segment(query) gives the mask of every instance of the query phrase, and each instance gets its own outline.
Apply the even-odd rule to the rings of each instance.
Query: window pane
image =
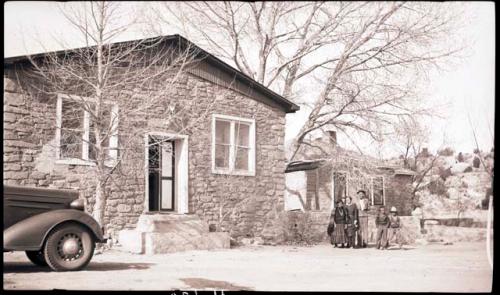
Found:
[[[383,205],[383,178],[381,177],[377,177],[373,179],[373,199],[374,205]]]
[[[173,184],[172,180],[167,180],[163,179],[161,183],[161,209],[173,209],[173,201],[172,203],[173,197]]]
[[[237,122],[236,124],[235,122],[235,129],[236,145],[242,146],[249,147],[249,135],[250,127],[249,125]]]
[[[235,169],[240,170],[249,170],[249,164],[248,166],[249,159],[249,149],[247,148],[238,147],[236,150],[235,161]]]
[[[89,131],[89,159],[92,160],[96,160],[97,158],[97,151],[95,147],[96,143],[95,131],[94,130],[92,125],[92,121],[91,120],[91,125]]]
[[[342,200],[342,198],[346,197],[347,178],[345,173],[335,172],[334,175],[334,206],[338,205],[336,204],[338,200]]]
[[[101,116],[100,124],[101,134],[101,147],[106,156],[105,159],[109,159],[109,139],[112,134],[112,131],[110,126],[111,122],[111,104],[102,104],[103,112]],[[95,123],[95,119],[89,114],[89,159],[93,160],[97,160],[97,151],[95,147],[96,143],[95,131],[94,129]],[[94,104],[89,103],[90,107],[94,109]]]
[[[62,100],[61,133],[61,139],[60,143],[61,151],[61,158],[81,158],[82,154],[81,152],[83,131],[83,118],[84,112],[79,103],[69,100]]]
[[[162,160],[162,167],[161,172],[162,176],[167,177],[172,177],[172,172],[173,152],[173,142],[163,142],[162,145],[162,156],[161,154]]]
[[[216,143],[223,144],[229,144],[230,142],[230,122],[224,121],[220,121],[216,120]]]
[[[229,168],[229,148],[231,148],[227,145],[222,145],[216,144],[215,149],[215,167],[222,168]]]
[[[66,129],[79,130],[83,130],[83,121],[84,111],[80,104],[80,103],[67,99],[62,101],[62,128]]]
[[[71,130],[61,129],[61,144],[60,148],[61,158],[81,158],[82,154],[81,147],[82,149],[82,133],[78,131]]]

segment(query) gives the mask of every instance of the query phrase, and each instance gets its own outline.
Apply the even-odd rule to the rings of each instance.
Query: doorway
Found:
[[[149,211],[175,211],[175,145],[173,140],[165,140],[150,135],[149,140]]]
[[[144,213],[175,213],[184,214],[188,213],[188,135],[173,134],[160,132],[150,132],[145,135],[145,182],[146,184]]]

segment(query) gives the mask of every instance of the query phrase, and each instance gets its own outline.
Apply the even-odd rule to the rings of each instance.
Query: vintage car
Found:
[[[56,271],[70,271],[82,269],[89,263],[93,255],[96,243],[105,243],[103,228],[90,215],[84,212],[84,200],[79,198],[78,191],[14,186],[4,186],[3,214],[4,218],[4,239],[3,246],[4,252],[11,251],[25,251],[30,261],[39,266],[48,266]]]

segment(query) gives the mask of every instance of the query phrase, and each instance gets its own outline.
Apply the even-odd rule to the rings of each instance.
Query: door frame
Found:
[[[188,213],[188,142],[189,136],[187,135],[169,133],[152,131],[153,132],[147,132],[144,136],[145,149],[144,150],[145,157],[144,170],[145,187],[144,192],[145,199],[144,204],[144,213],[152,212],[149,209],[149,137],[152,136],[162,137],[173,142],[175,151],[175,165],[174,177],[176,180],[174,183],[174,211],[158,211],[158,213],[173,213],[184,214]]]

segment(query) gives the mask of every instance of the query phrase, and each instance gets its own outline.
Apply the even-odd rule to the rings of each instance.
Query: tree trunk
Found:
[[[100,180],[98,180],[95,193],[95,203],[93,212],[93,216],[95,219],[100,225],[100,226],[104,226],[104,215],[105,211],[106,199],[104,190],[105,184]]]

